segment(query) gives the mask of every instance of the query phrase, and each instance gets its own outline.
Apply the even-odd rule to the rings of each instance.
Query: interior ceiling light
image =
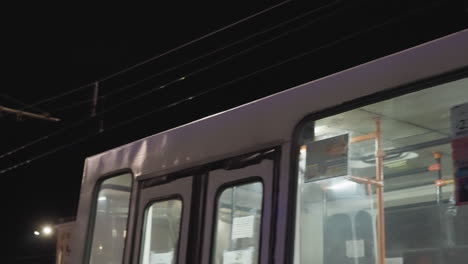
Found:
[[[400,160],[384,162],[384,166],[390,168],[395,168],[400,167],[407,166],[407,160],[405,159],[401,160]]]
[[[328,130],[328,126],[324,125],[319,125],[314,127],[314,131],[315,135],[319,135],[324,133]]]
[[[383,165],[387,167],[392,168],[406,165],[407,164],[407,160],[412,159],[418,158],[419,156],[420,155],[415,152],[404,152],[390,155],[386,155],[383,162]],[[350,160],[350,164],[351,168],[365,168],[375,166],[375,158],[371,158],[373,159],[357,160]]]
[[[343,180],[339,182],[331,185],[326,188],[326,189],[331,190],[342,190],[354,188],[356,187],[357,183],[356,183],[352,181],[347,180]]]

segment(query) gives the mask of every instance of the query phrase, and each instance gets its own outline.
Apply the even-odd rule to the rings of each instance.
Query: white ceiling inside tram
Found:
[[[443,178],[453,178],[450,141],[450,109],[454,106],[468,102],[468,78],[465,78],[412,93],[319,120],[315,122],[315,141],[348,132],[352,138],[374,132],[376,127],[374,118],[378,117],[381,121],[382,138],[385,151],[393,155],[387,155],[384,163],[385,187],[387,192],[393,191],[403,198],[408,192],[401,192],[397,190],[412,188],[427,188],[426,192],[431,195],[430,199],[434,198],[435,188],[434,181],[437,177],[437,171],[428,171],[427,168],[436,162],[432,153],[439,152],[442,156],[442,172]],[[374,164],[371,158],[375,152],[374,140],[351,144],[349,148],[350,162],[349,166],[355,169],[352,173],[360,173],[365,175],[353,175],[358,176],[372,177],[375,173]],[[446,197],[452,192],[453,186],[445,187]],[[430,144],[438,140],[439,144]]]

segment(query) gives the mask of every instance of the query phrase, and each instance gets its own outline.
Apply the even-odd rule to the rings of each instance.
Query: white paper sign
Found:
[[[237,217],[233,219],[232,237],[233,241],[234,239],[243,238],[249,238],[253,237],[254,225],[255,216],[246,216],[244,217]]]
[[[386,263],[387,264],[403,264],[403,258],[399,257],[397,258],[387,258],[385,259]]]
[[[253,248],[247,248],[249,249],[230,251],[225,251],[223,254],[223,264],[251,264],[253,261]]]
[[[173,255],[173,251],[169,251],[171,252],[161,253],[157,253],[151,252],[150,259],[150,263],[153,264],[172,264]]]
[[[455,138],[464,136],[468,136],[468,103],[463,104],[452,107],[451,112],[451,126],[452,136]]]
[[[347,241],[346,242],[346,254],[348,258],[353,258],[364,257],[364,240],[349,240]]]

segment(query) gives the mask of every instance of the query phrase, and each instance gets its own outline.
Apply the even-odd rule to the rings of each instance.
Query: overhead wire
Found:
[[[33,110],[45,115],[49,115],[47,114],[49,113],[37,107],[32,106],[32,107],[26,103],[25,103],[22,101],[17,99],[12,96],[2,93],[0,96],[7,100],[16,104],[18,104],[25,108],[22,109],[25,110],[29,108],[32,110]]]
[[[133,102],[139,99],[147,96],[153,93],[166,88],[174,84],[185,80],[190,77],[194,76],[217,66],[247,53],[264,45],[270,43],[287,35],[293,32],[301,30],[320,20],[331,16],[338,12],[342,10],[336,10],[333,12],[325,15],[314,19],[297,27],[293,28],[266,40],[258,43],[242,50],[208,65],[197,69],[188,73],[184,74],[180,77],[166,83],[143,92],[124,101],[114,105],[102,111],[97,115],[107,113],[119,108],[123,105]]]
[[[308,11],[268,28],[255,33],[243,38],[230,43],[222,47],[213,50],[177,65],[168,68],[156,73],[130,84],[121,87],[100,96],[99,95],[99,99],[108,98],[113,95],[138,85],[154,78],[175,70],[194,62],[201,60],[214,54],[252,39],[258,36],[269,32],[279,28],[290,23],[298,20],[310,15],[321,11],[324,9],[329,8],[335,6],[344,0],[337,0],[330,3]],[[61,111],[71,109],[93,101],[93,99],[87,99],[69,104],[63,107],[52,109],[51,112],[57,113]]]
[[[248,78],[259,73],[263,72],[303,57],[345,41],[382,27],[389,24],[394,23],[407,17],[411,14],[425,10],[427,8],[421,8],[407,13],[406,15],[389,19],[383,22],[347,35],[343,37],[313,49],[303,52],[297,55],[281,61],[248,74],[241,76],[237,78],[203,91],[182,99],[175,102],[155,109],[135,117],[116,124],[107,129],[106,132],[148,116],[176,106],[182,103],[189,101],[226,86]],[[94,133],[94,134],[82,137],[67,144],[62,145],[22,162],[18,163],[15,165],[2,170],[0,170],[0,174],[3,174],[32,162],[36,160],[55,153],[61,150],[85,141],[99,134],[100,133]]]
[[[286,0],[263,10],[233,23],[200,37],[181,45],[163,53],[149,59],[143,61],[132,66],[110,75],[97,81],[98,82],[102,82],[106,80],[110,79],[116,76],[129,71],[167,55],[200,41],[210,37],[218,33],[233,27],[244,22],[270,11],[276,8],[285,5],[293,0]]]
[[[74,93],[80,91],[89,87],[94,87],[96,82],[102,82],[106,81],[140,67],[148,63],[156,60],[173,53],[184,48],[193,44],[201,41],[226,30],[252,19],[261,15],[284,5],[292,1],[293,0],[286,0],[284,1],[264,9],[258,12],[237,21],[226,26],[220,28],[202,36],[187,42],[174,48],[159,54],[136,64],[109,75],[87,84],[78,87],[69,91],[46,98],[29,105],[28,107],[34,107],[54,100]]]
[[[268,39],[234,54],[209,65],[198,69],[173,80],[162,85],[141,93],[135,96],[101,111],[93,117],[90,117],[79,120],[74,123],[53,132],[47,135],[38,138],[21,146],[0,155],[0,159],[4,158],[38,143],[48,139],[67,130],[78,126],[90,120],[103,115],[121,107],[121,106],[135,101],[150,94],[165,88],[169,86],[184,80],[188,77],[190,77],[205,71],[225,62],[248,52],[261,46],[283,37],[292,32],[300,30],[315,22],[332,15],[338,11],[335,10],[334,12],[326,14],[325,15],[314,19],[302,25],[282,33],[272,38]],[[321,7],[316,10],[322,9]]]

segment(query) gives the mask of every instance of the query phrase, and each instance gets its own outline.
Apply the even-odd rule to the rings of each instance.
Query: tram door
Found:
[[[263,159],[260,163],[239,169],[231,170],[222,169],[211,171],[208,176],[208,185],[205,203],[206,211],[204,225],[202,263],[220,264],[251,263],[271,263],[269,251],[271,231],[271,224],[273,205],[273,160]]]
[[[132,263],[151,264],[158,264],[187,263],[187,253],[190,218],[186,217],[191,215],[191,206],[193,177],[190,176],[147,188],[143,188],[140,193],[138,209],[138,228],[135,241],[139,252],[134,252]]]
[[[248,264],[269,263],[270,227],[273,205],[272,199],[273,191],[273,160],[269,158],[263,158],[250,165],[246,165],[236,159],[235,166],[222,166],[224,169],[217,169],[193,176],[188,176],[147,188],[141,190],[139,200],[138,228],[135,241],[138,250],[133,255],[132,263],[153,264],[198,263],[227,264],[243,263]]]

